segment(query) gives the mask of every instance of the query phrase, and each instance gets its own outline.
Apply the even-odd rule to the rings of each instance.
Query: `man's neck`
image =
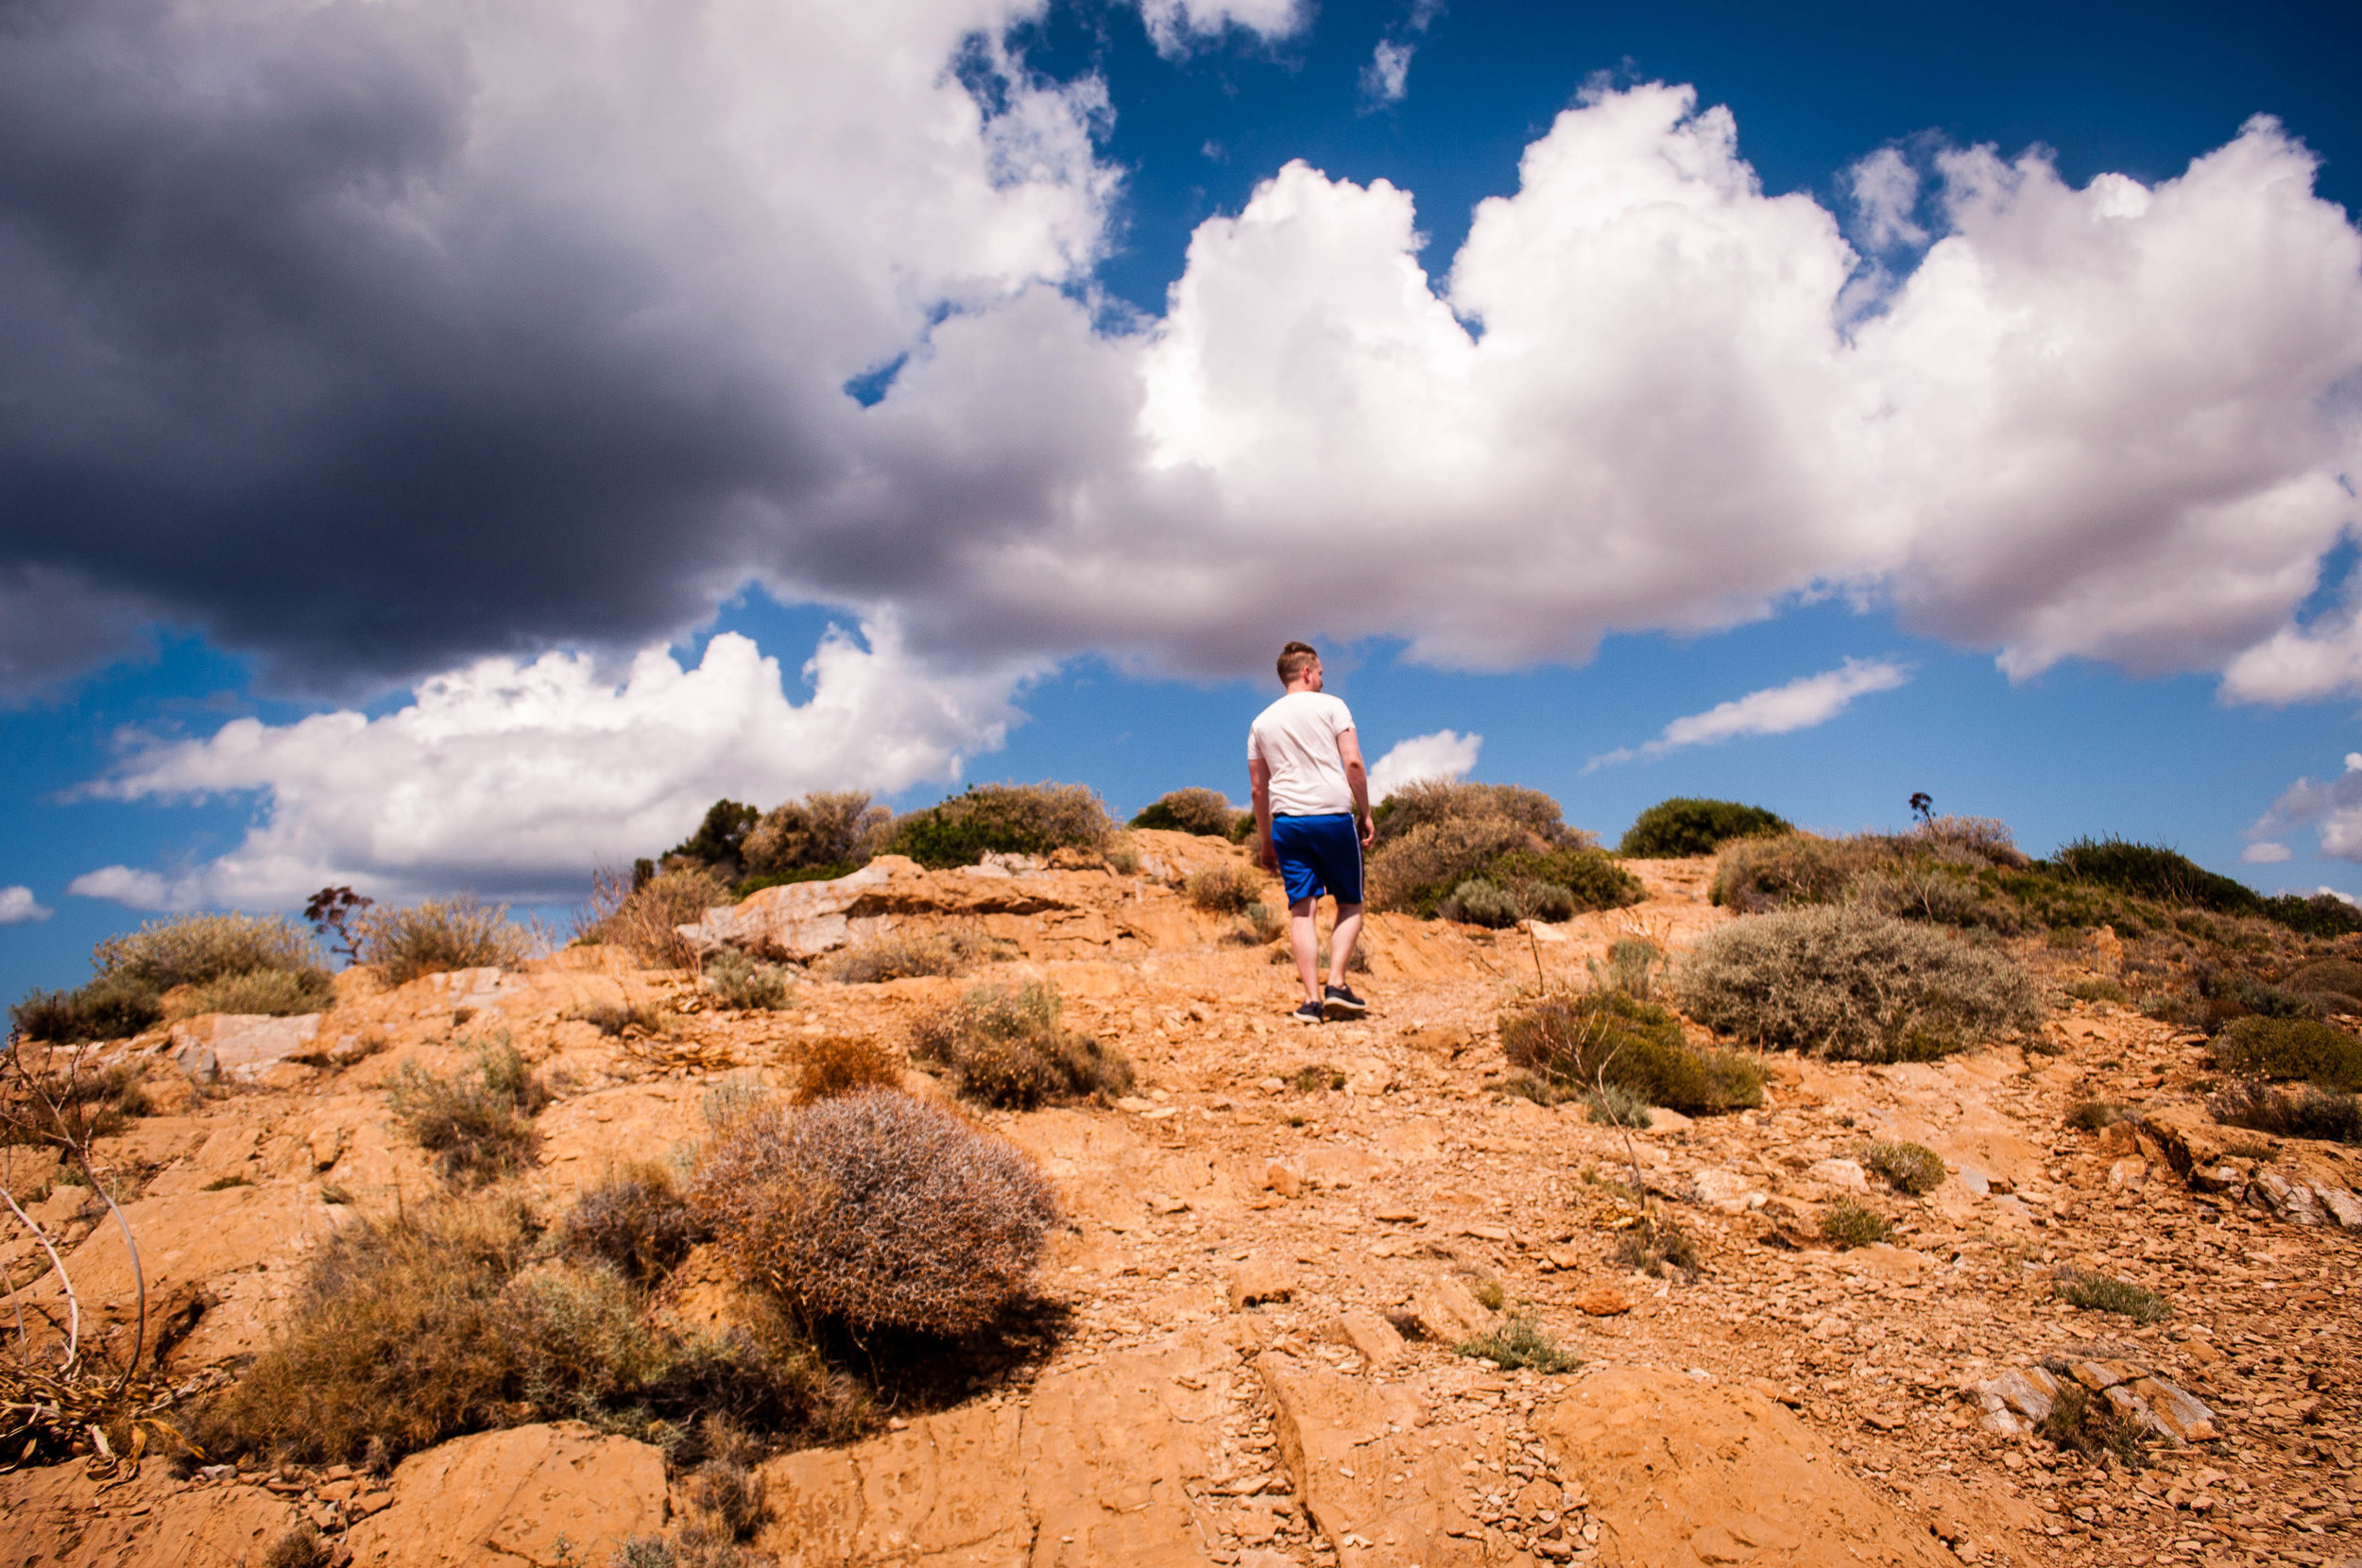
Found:
[[[1308,682],[1293,681],[1287,684],[1283,694],[1296,694],[1316,692],[1319,689]]]

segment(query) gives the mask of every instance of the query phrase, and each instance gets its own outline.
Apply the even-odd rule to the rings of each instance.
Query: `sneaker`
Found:
[[[1346,987],[1328,984],[1326,988],[1323,1009],[1324,1016],[1337,1018],[1354,1018],[1365,1015],[1369,1010],[1366,1002]]]
[[[1297,1008],[1289,1015],[1295,1021],[1302,1024],[1318,1025],[1326,1021],[1323,1004],[1308,1001]]]

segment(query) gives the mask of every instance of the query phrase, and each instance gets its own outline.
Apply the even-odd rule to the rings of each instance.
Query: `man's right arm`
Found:
[[[1259,757],[1251,757],[1249,760],[1251,797],[1258,844],[1258,861],[1265,870],[1276,870],[1277,861],[1272,839],[1272,817],[1270,790],[1271,771],[1268,763]]]

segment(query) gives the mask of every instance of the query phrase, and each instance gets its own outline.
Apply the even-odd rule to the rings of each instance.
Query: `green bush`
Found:
[[[365,910],[351,922],[359,962],[378,967],[388,984],[398,986],[430,974],[484,966],[513,967],[525,962],[534,946],[527,932],[508,921],[506,905],[486,905],[468,894],[449,899],[424,901],[414,907]]]
[[[2172,849],[2110,837],[2102,839],[2080,838],[2062,846],[2050,860],[2049,869],[2065,878],[2097,884],[2175,907],[2196,908],[2222,913],[2261,914],[2263,900],[2252,890],[2232,878],[2204,869]]]
[[[1593,843],[1590,835],[1566,826],[1560,805],[1547,793],[1521,786],[1423,779],[1401,787],[1373,810],[1377,844],[1381,846],[1422,827],[1454,821],[1503,821],[1522,830],[1545,846]]]
[[[2331,940],[2362,931],[2362,910],[2348,900],[2329,892],[2310,895],[2280,895],[2261,899],[2260,914],[2300,934]]]
[[[2331,958],[2306,963],[2286,977],[2281,983],[2285,990],[2316,998],[2325,1004],[2324,1011],[2362,1014],[2362,965],[2345,960]]]
[[[2212,1047],[2218,1062],[2230,1070],[2275,1080],[2301,1080],[2320,1088],[2347,1092],[2362,1089],[2362,1040],[2328,1025],[2307,1018],[2280,1018],[2251,1015],[2234,1019],[2216,1037]]]
[[[496,1043],[478,1044],[473,1064],[447,1079],[406,1061],[398,1065],[388,1091],[388,1107],[394,1117],[422,1149],[436,1154],[438,1171],[454,1185],[476,1186],[526,1167],[539,1149],[539,1135],[531,1119],[548,1102],[547,1091],[505,1035]]]
[[[864,792],[818,792],[784,802],[765,814],[745,835],[740,851],[747,879],[770,885],[819,876],[844,875],[867,862],[892,827],[892,813]]]
[[[1925,1146],[1911,1141],[1880,1141],[1872,1143],[1863,1154],[1863,1164],[1895,1189],[1912,1196],[1923,1196],[1943,1185],[1947,1172],[1943,1158]]]
[[[1647,1130],[1652,1125],[1652,1108],[1647,1099],[1620,1083],[1608,1083],[1602,1088],[1595,1088],[1584,1096],[1589,1119],[1596,1124]]]
[[[2308,1085],[2294,1091],[2278,1090],[2256,1082],[2235,1085],[2211,1100],[2209,1108],[2217,1122],[2281,1136],[2362,1145],[2362,1098],[2354,1094],[2322,1090]]]
[[[668,868],[690,869],[708,868],[727,883],[745,874],[744,844],[764,815],[755,807],[725,798],[715,801],[693,833],[660,858]]]
[[[1515,924],[1524,915],[1518,899],[1507,890],[1482,878],[1472,878],[1463,882],[1436,906],[1436,915],[1439,919],[1501,929]]]
[[[1819,1228],[1822,1238],[1835,1250],[1845,1251],[1888,1240],[1892,1233],[1891,1222],[1876,1210],[1850,1199],[1841,1199],[1823,1209],[1820,1217]]]
[[[1649,1103],[1693,1115],[1708,1115],[1761,1105],[1766,1070],[1746,1052],[1690,1046],[1676,1019],[1664,1010],[1617,992],[1584,992],[1554,987],[1532,997],[1499,1016],[1498,1031],[1509,1064],[1553,1084],[1581,1091],[1596,1088],[1602,1081],[1646,1098]]]
[[[1641,811],[1617,846],[1619,854],[1644,858],[1681,858],[1709,855],[1732,839],[1792,833],[1794,827],[1785,819],[1762,808],[1728,801],[1690,797],[1672,797]]]
[[[160,994],[154,986],[130,976],[104,975],[73,991],[34,991],[10,1010],[11,1023],[26,1038],[62,1045],[122,1038],[139,1033],[163,1018]]]
[[[987,852],[1047,855],[1059,848],[1104,849],[1116,826],[1100,797],[1086,785],[1047,783],[977,785],[933,807],[904,815],[895,822],[888,848],[929,867],[941,868],[978,863]]]
[[[830,1099],[796,1111],[770,1105],[746,1116],[709,1156],[691,1193],[696,1211],[748,1278],[762,1282],[808,1319],[841,1321],[859,1333],[886,1328],[955,1336],[980,1328],[1022,1297],[1059,1213],[1052,1188],[1031,1159],[1007,1141],[941,1108],[895,1092],[872,1091]]]
[[[1166,793],[1132,818],[1129,827],[1186,832],[1203,836],[1228,837],[1239,814],[1221,793],[1193,786]],[[1252,813],[1246,813],[1251,830]]]
[[[972,988],[959,1003],[921,1016],[913,1027],[911,1055],[916,1061],[948,1069],[960,1095],[997,1107],[1026,1110],[1047,1102],[1095,1097],[1109,1099],[1127,1093],[1134,1082],[1131,1062],[1120,1049],[1063,1027],[1058,993],[1038,981],[1014,989],[990,985]]]
[[[1921,926],[1855,908],[1807,908],[1747,918],[1720,927],[1699,943],[1680,966],[1675,982],[1689,1015],[1710,1029],[1768,1047],[1822,1051],[1840,1058],[1889,1062],[1935,1059],[1993,1037],[2028,1035],[2040,1022],[2038,993],[2030,976],[2011,958]]]

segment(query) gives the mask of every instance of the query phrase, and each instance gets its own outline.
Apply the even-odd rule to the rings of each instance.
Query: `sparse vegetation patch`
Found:
[[[377,967],[388,984],[400,986],[428,974],[483,966],[513,967],[524,962],[535,946],[527,932],[508,921],[506,905],[486,905],[469,895],[424,902],[411,907],[369,909],[353,917],[351,927],[360,962]]]
[[[1825,1207],[1820,1216],[1819,1228],[1823,1239],[1835,1250],[1846,1251],[1888,1240],[1892,1233],[1891,1221],[1877,1210],[1851,1199],[1841,1199]]]
[[[1240,914],[1258,902],[1267,883],[1257,871],[1241,864],[1225,863],[1192,874],[1186,883],[1186,895],[1191,906],[1207,913]]]
[[[1025,1109],[1053,1101],[1092,1097],[1112,1098],[1128,1092],[1134,1080],[1130,1060],[1118,1048],[1065,1028],[1057,992],[1038,981],[1018,987],[978,986],[954,1005],[921,1017],[913,1029],[911,1053],[915,1060],[946,1069],[962,1096],[1001,1108]]]
[[[803,1104],[871,1089],[899,1089],[902,1080],[902,1062],[894,1052],[868,1037],[830,1035],[806,1037],[801,1046],[801,1060],[795,1101]]]
[[[900,979],[950,976],[960,973],[981,955],[988,945],[972,932],[957,928],[934,931],[889,931],[848,946],[829,962],[824,971],[830,980],[846,984],[879,983]]]
[[[448,1078],[408,1061],[398,1065],[388,1094],[388,1106],[395,1118],[420,1147],[436,1155],[437,1171],[456,1186],[479,1185],[524,1167],[539,1150],[539,1134],[531,1118],[547,1103],[548,1093],[504,1033],[496,1042],[478,1045],[475,1063]]]
[[[724,948],[705,963],[705,985],[724,1007],[748,1011],[774,1011],[789,1006],[790,991],[786,971],[779,965],[763,963],[737,948]]]
[[[2309,1018],[2273,1017],[2257,1014],[2234,1018],[2216,1037],[2212,1047],[2218,1062],[2229,1070],[2273,1080],[2301,1080],[2321,1089],[2351,1092],[2362,1088],[2362,1040],[2332,1026]]]
[[[2171,1314],[2165,1297],[2141,1286],[2108,1275],[2073,1269],[2061,1270],[2055,1287],[2059,1298],[2077,1307],[2122,1315],[2143,1323],[2160,1321]]]
[[[1532,1370],[1549,1376],[1572,1371],[1582,1364],[1580,1357],[1561,1348],[1529,1315],[1512,1313],[1485,1333],[1454,1346],[1459,1355],[1485,1359],[1507,1371]]]
[[[1896,1190],[1911,1196],[1922,1196],[1936,1189],[1945,1180],[1946,1168],[1942,1157],[1922,1144],[1907,1141],[1880,1141],[1870,1144],[1863,1153],[1862,1163]]]
[[[2235,1085],[2209,1101],[2209,1110],[2218,1123],[2285,1137],[2303,1138],[2354,1145],[2362,1143],[2362,1096],[2304,1086],[2293,1090],[2273,1088],[2257,1082]]]

